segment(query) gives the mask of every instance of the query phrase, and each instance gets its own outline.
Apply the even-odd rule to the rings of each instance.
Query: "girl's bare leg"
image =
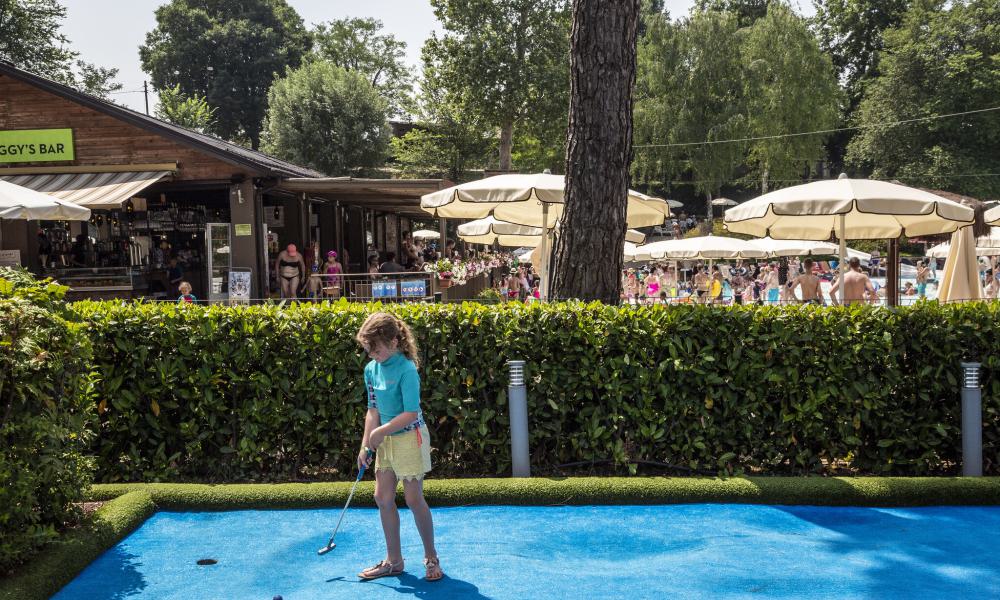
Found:
[[[375,501],[378,506],[387,549],[386,559],[394,565],[402,562],[400,539],[400,523],[398,511],[395,503],[397,480],[395,473],[390,470],[381,470],[376,472]]]
[[[434,544],[433,521],[429,507],[423,495],[423,479],[418,479],[403,481],[404,493],[407,505],[412,513],[424,547],[425,558],[433,558],[438,555]]]

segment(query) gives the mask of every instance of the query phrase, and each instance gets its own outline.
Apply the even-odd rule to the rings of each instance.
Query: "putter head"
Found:
[[[332,543],[332,544],[325,546],[317,551],[318,556],[319,555],[323,555],[329,552],[336,547],[336,543]]]

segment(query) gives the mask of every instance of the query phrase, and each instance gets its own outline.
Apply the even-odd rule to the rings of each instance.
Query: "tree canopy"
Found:
[[[69,48],[70,41],[60,31],[61,23],[66,15],[66,9],[56,0],[0,0],[0,58],[20,68],[30,71],[103,98],[120,89],[123,85],[114,81],[119,69],[102,68],[79,59],[79,53]]]
[[[202,96],[187,97],[181,92],[179,84],[172,88],[159,91],[159,102],[155,110],[155,117],[196,131],[203,132],[210,130],[215,121],[214,110]]]
[[[404,174],[422,177],[444,177],[454,182],[465,181],[465,172],[470,169],[479,169],[486,165],[491,153],[495,154],[497,136],[493,128],[479,120],[474,113],[464,110],[462,103],[464,95],[449,88],[442,83],[442,72],[436,56],[429,53],[426,45],[423,49],[423,63],[419,94],[414,98],[413,109],[417,126],[403,137],[392,139],[392,153],[397,168]]]
[[[216,111],[216,122],[212,132],[229,139],[247,140],[255,150],[259,145],[262,124],[267,108],[268,91],[274,79],[288,67],[298,67],[310,47],[310,37],[300,16],[283,0],[172,0],[156,10],[157,27],[147,34],[145,44],[139,48],[143,69],[150,74],[155,89],[169,89],[177,85],[186,96],[203,96]]]
[[[356,72],[349,71],[325,61],[316,61],[288,71],[285,77],[275,82],[268,96],[269,107],[265,126],[264,149],[279,157],[301,165],[306,165],[329,175],[348,175],[358,169],[379,167],[384,163],[391,133],[387,121],[388,104],[366,78]]]
[[[676,24],[661,20],[652,24],[638,51],[635,136],[637,144],[675,144],[744,138],[748,129],[744,91],[745,84],[741,56],[741,32],[735,15],[725,12],[708,11],[696,13]],[[711,206],[708,202],[724,183],[733,180],[747,150],[740,144],[697,143],[683,148],[637,148],[637,172],[641,180],[662,177],[666,182],[690,172],[691,186],[706,197],[705,215],[711,216]]]
[[[554,127],[565,131],[568,103],[569,79],[569,12],[566,0],[430,0],[444,29],[443,37],[432,35],[423,48],[424,62],[437,70],[439,83],[447,89],[456,106],[469,121],[480,122],[499,131],[499,169],[511,170],[515,129],[534,133],[536,138],[557,147],[563,138],[556,140],[549,138]]]
[[[770,178],[801,178],[808,170],[808,164],[824,157],[824,136],[768,138],[783,134],[832,128],[838,116],[840,94],[831,61],[822,53],[806,21],[782,3],[772,2],[765,15],[742,27],[737,13],[725,10],[694,11],[691,16],[673,24],[666,18],[649,19],[648,33],[639,44],[635,116],[636,156],[634,171],[639,181],[670,189],[668,182],[682,181],[705,199],[704,215],[712,216],[710,201],[727,184],[760,180],[765,189]]]
[[[861,127],[848,146],[848,163],[857,169],[870,170],[873,176],[881,178],[898,178],[909,184],[948,190],[986,199],[1000,196],[1000,153],[1000,119],[995,111],[891,125],[892,122],[979,110],[997,106],[1000,95],[1000,7],[995,0],[952,2],[947,9],[942,1],[915,7],[908,12],[900,26],[885,31],[885,47],[880,63],[880,74],[867,85],[853,124]]]
[[[781,5],[781,0],[697,0],[695,6],[696,11],[703,12],[707,11],[726,12],[735,16],[740,27],[748,27],[752,25],[758,20],[766,16],[770,6]]]
[[[383,25],[381,21],[370,18],[346,18],[318,24],[313,31],[314,57],[321,60],[326,60],[346,70],[356,72],[364,76],[389,103],[391,116],[399,116],[410,110],[409,96],[412,91],[412,79],[408,68],[404,61],[406,44],[391,34],[381,33]]]
[[[864,79],[877,74],[878,59],[883,46],[883,31],[899,24],[913,0],[813,0],[816,13],[814,18],[815,28],[822,48],[830,57],[847,92],[852,110],[860,99]]]
[[[796,179],[808,171],[808,166],[824,157],[823,135],[799,136],[765,139],[774,135],[832,129],[838,121],[840,92],[830,58],[823,54],[806,21],[782,3],[772,3],[765,16],[755,21],[749,29],[743,45],[743,61],[747,69],[745,98],[747,102],[748,130],[752,137],[759,138],[749,143],[749,161],[753,174],[762,179],[762,192],[768,192],[768,178]]]

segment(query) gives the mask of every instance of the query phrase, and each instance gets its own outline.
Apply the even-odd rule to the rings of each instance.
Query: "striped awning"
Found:
[[[164,177],[170,175],[172,171],[128,171],[124,172],[90,173],[66,173],[19,175],[0,175],[2,180],[90,208],[117,208],[123,202]]]

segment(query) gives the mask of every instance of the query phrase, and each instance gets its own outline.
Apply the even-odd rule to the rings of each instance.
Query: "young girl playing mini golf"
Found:
[[[423,476],[431,470],[429,433],[420,409],[420,382],[417,366],[417,349],[412,332],[404,322],[391,314],[382,312],[369,315],[355,338],[372,360],[365,366],[364,375],[368,406],[358,464],[359,469],[370,461],[367,448],[375,449],[375,500],[379,509],[387,550],[385,559],[359,573],[359,578],[368,579],[397,575],[403,572],[404,566],[400,543],[400,522],[395,500],[398,480],[402,479],[406,503],[412,513],[424,547],[425,580],[436,581],[443,577],[434,544],[433,523],[429,507],[423,496]]]

